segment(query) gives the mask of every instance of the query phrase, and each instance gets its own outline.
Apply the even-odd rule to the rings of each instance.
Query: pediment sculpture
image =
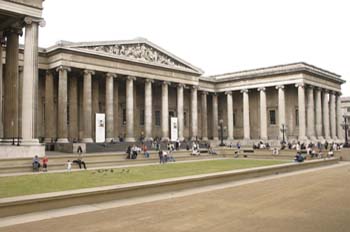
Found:
[[[151,47],[145,44],[139,43],[137,44],[125,44],[119,45],[121,44],[107,45],[95,46],[85,47],[87,49],[119,56],[123,56],[134,59],[144,61],[155,63],[172,66],[180,67],[188,69],[189,68],[185,66],[166,55]]]

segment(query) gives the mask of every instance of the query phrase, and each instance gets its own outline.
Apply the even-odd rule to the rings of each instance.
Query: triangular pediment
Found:
[[[202,74],[202,70],[197,68],[168,52],[145,39],[141,39],[139,40],[119,41],[101,42],[81,43],[77,43],[69,44],[67,47],[100,54],[102,55],[115,56],[115,57],[130,60],[134,60],[139,62],[179,69],[186,70]]]

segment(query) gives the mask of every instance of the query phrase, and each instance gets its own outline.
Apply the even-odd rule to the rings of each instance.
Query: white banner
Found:
[[[105,114],[100,113],[96,113],[95,120],[95,131],[96,131],[95,135],[95,139],[96,143],[100,143],[105,142]]]
[[[171,141],[175,141],[173,142],[177,141],[178,137],[178,121],[177,117],[171,117]]]

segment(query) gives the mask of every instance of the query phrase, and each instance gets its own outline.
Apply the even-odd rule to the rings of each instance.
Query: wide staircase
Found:
[[[241,148],[239,151],[235,148],[219,147],[214,149],[218,155],[210,155],[207,150],[208,149],[201,148],[201,156],[192,156],[190,150],[183,149],[172,153],[176,161],[202,160],[207,159],[229,158],[248,159],[266,159],[293,160],[296,153],[295,150],[286,150],[280,151],[279,155],[272,155],[272,151],[267,149],[258,149],[254,150],[250,148]],[[144,157],[143,153],[138,154],[137,159],[126,159],[126,152],[115,152],[91,153],[83,154],[83,160],[86,164],[88,169],[91,168],[99,168],[112,167],[125,166],[137,164],[158,163],[159,159],[157,151],[151,150],[149,158]],[[0,159],[0,174],[11,173],[19,173],[32,172],[32,158],[8,158],[6,159]],[[48,171],[59,170],[63,170],[66,168],[66,164],[68,160],[72,161],[78,158],[77,154],[50,152],[46,152],[49,160]],[[78,165],[73,164],[73,169],[79,169]],[[340,153],[336,152],[334,156],[339,156]]]

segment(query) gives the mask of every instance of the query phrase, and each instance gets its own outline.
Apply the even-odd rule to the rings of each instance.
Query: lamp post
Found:
[[[283,127],[279,130],[282,132],[282,144],[283,144],[287,143],[285,141],[285,133],[287,129],[285,125],[285,124],[280,125]]]
[[[223,136],[224,132],[223,121],[221,118],[219,121],[220,130],[221,140],[221,144],[220,142],[219,146],[225,146],[224,142],[223,141]]]
[[[345,132],[345,143],[343,147],[349,147],[348,140],[348,134],[349,124],[347,122],[345,114],[343,117],[344,119],[344,123],[342,123],[342,126]]]

